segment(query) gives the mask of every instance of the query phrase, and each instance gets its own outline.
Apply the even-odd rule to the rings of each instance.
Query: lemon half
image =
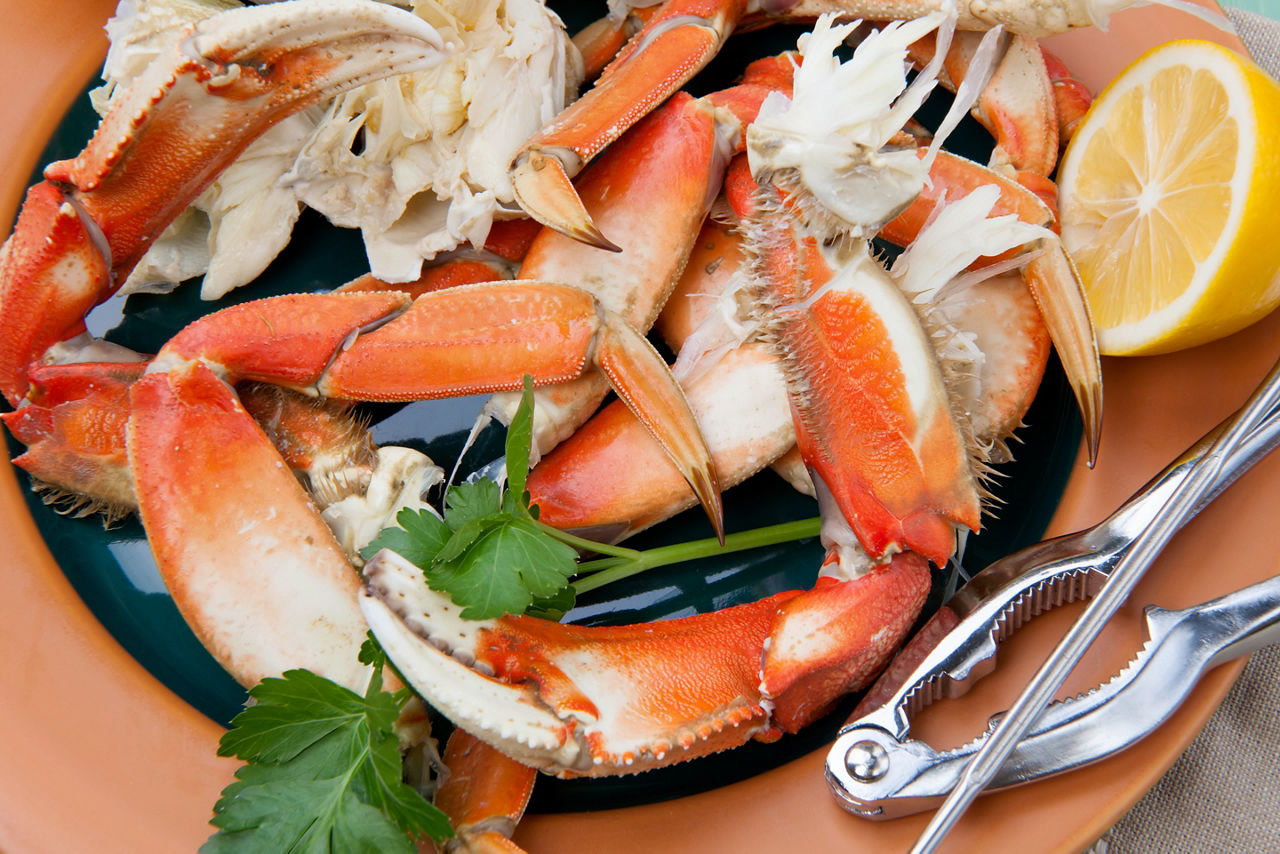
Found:
[[[1101,353],[1113,355],[1169,352],[1221,338],[1263,317],[1280,301],[1280,86],[1249,60],[1210,41],[1184,40],[1164,44],[1136,60],[1097,98],[1067,149],[1059,171],[1062,241],[1079,269],[1093,316]]]

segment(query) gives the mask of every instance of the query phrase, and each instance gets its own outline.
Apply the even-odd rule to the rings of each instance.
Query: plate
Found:
[[[0,849],[25,851],[101,849],[104,838],[129,851],[191,850],[208,836],[207,813],[235,766],[213,755],[220,726],[160,684],[104,630],[66,580],[85,569],[66,556],[60,569],[24,508],[23,494],[7,465],[0,470],[3,529],[11,545],[5,577],[13,579],[0,624],[6,651],[0,682],[21,700],[4,704],[0,726],[12,748],[0,776]],[[588,848],[690,850],[796,842],[799,833],[818,850],[846,850],[851,843],[905,847],[923,825],[923,818],[871,825],[842,813],[828,797],[820,769],[825,750],[817,749],[767,773],[679,800],[598,812],[532,816],[521,825],[518,841],[535,851]],[[1216,346],[1160,359],[1109,362],[1105,367],[1108,401],[1102,458],[1093,473],[1077,463],[1050,530],[1073,530],[1100,518],[1174,454],[1242,400],[1275,356],[1276,323],[1272,320]],[[1076,848],[1095,837],[1161,774],[1215,706],[1238,667],[1213,673],[1173,721],[1126,757],[1031,788],[983,800],[957,829],[956,844],[998,848],[1034,838],[1046,848]],[[26,88],[7,87],[2,150],[11,168],[1,190],[0,211],[13,211],[44,140],[99,64],[103,44],[98,28],[115,4],[96,0],[57,16],[31,3],[2,0],[7,16],[4,80],[27,80]],[[1264,539],[1261,504],[1250,500],[1278,470],[1265,465],[1230,491],[1176,542],[1135,601],[1184,606],[1272,573],[1280,548],[1274,534]],[[933,708],[916,726],[935,743],[964,740],[978,731],[987,713],[1003,707],[1019,669],[1028,672],[1065,626],[1066,612],[1036,622],[1017,637],[1001,673],[964,699]],[[1176,35],[1213,33],[1178,13],[1142,10],[1118,15],[1108,36],[1089,31],[1055,39],[1055,47],[1093,86],[1104,81],[1139,49]],[[1100,653],[1083,664],[1072,680],[1086,688],[1118,666],[1137,643],[1136,608],[1117,618]],[[1012,822],[1036,821],[1036,836],[1018,836]],[[1224,534],[1233,545],[1226,560],[1214,550]]]

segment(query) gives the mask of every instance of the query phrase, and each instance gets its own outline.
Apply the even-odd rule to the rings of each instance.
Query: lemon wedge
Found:
[[[1095,324],[1100,352],[1111,355],[1161,353],[1194,346],[1225,336],[1263,317],[1280,301],[1280,86],[1245,57],[1211,42],[1183,39],[1154,48],[1123,71],[1095,101],[1069,146],[1059,170],[1060,208],[1063,243],[1079,269]]]

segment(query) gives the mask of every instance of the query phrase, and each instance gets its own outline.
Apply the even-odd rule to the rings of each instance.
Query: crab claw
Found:
[[[522,616],[480,621],[463,620],[449,598],[427,588],[420,570],[392,552],[383,551],[367,564],[360,604],[372,631],[404,677],[447,717],[517,761],[565,777],[632,773],[734,747],[770,729],[758,691],[761,648],[779,604],[798,594],[784,593],[735,608],[652,624],[615,627],[577,627]]]
[[[580,199],[563,162],[556,156],[537,150],[529,150],[521,153],[512,165],[510,176],[514,195],[521,208],[538,222],[573,239],[593,247],[613,252],[621,252],[622,248],[605,236],[596,225]]]
[[[312,4],[285,3],[231,10],[202,20],[177,33],[168,53],[160,55],[110,109],[86,148],[75,158],[48,165],[44,181],[30,189],[13,234],[0,253],[0,390],[14,404],[26,393],[27,367],[53,344],[82,330],[83,316],[120,286],[157,235],[263,131],[289,114],[349,88],[385,76],[429,67],[439,61],[446,50],[438,33],[414,15],[370,0],[321,0]]]
[[[426,585],[420,570],[393,552],[383,551],[367,564],[360,604],[369,626],[401,674],[433,705],[458,725],[516,761],[564,777],[628,774],[688,760],[755,740],[772,741],[811,722],[841,696],[866,684],[883,666],[917,616],[931,583],[924,559],[907,553],[854,579],[822,579],[814,590],[785,592],[725,610],[652,623],[612,627],[580,627],[520,616],[480,621],[462,620],[459,607]]]
[[[835,700],[868,683],[885,667],[919,614],[930,589],[931,575],[925,559],[911,552],[898,554],[888,565],[875,567],[854,579],[842,580],[825,573],[839,571],[840,556],[833,550],[829,555],[816,587],[782,605],[769,637],[763,664],[762,691],[773,700],[772,723],[784,732],[795,732],[824,714]]]

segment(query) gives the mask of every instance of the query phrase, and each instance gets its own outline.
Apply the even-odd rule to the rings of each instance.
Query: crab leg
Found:
[[[768,92],[788,89],[792,66],[786,57],[752,62],[739,85],[696,100],[680,92],[626,133],[582,174],[577,187],[597,223],[616,236],[623,251],[615,256],[569,238],[548,227],[533,241],[519,278],[572,282],[590,292],[607,308],[618,313],[638,331],[648,331],[683,273],[698,229],[720,186],[731,151],[742,146],[742,127],[755,115]],[[543,454],[572,434],[600,404],[608,388],[601,378],[590,374],[575,382],[539,391],[535,408],[535,444]],[[514,395],[496,395],[487,410],[501,421],[508,422],[519,400]]]
[[[619,403],[607,407],[539,462],[531,473],[527,486],[545,521],[558,527],[587,530],[594,539],[620,539],[694,505],[695,497],[642,428]],[[1038,310],[1019,275],[994,276],[953,290],[930,303],[930,312],[972,338],[982,357],[973,379],[949,390],[963,412],[974,442],[999,463],[1009,459],[1005,441],[1019,425],[1038,388],[1051,345]],[[680,360],[675,367],[712,454],[725,489],[746,478],[794,445],[794,430],[785,396],[785,382],[775,353],[759,341],[751,340],[710,355],[711,366],[682,379]],[[739,260],[736,234],[724,234],[724,225],[707,221],[687,272],[659,324],[668,343],[679,351],[694,328],[722,310],[717,297]],[[814,489],[803,461],[796,456],[793,470],[778,472],[810,495]]]
[[[594,539],[617,541],[688,508],[696,500],[679,474],[670,465],[639,422],[618,402],[605,407],[540,461],[531,472],[527,486],[544,522],[566,529],[588,530]],[[794,444],[794,433],[782,375],[770,348],[758,342],[739,343],[730,331],[725,351],[708,355],[709,367],[693,368],[694,374],[677,375],[713,457],[723,488],[728,488],[753,475]],[[685,273],[656,325],[669,346],[679,352],[696,328],[729,323],[716,305],[744,261],[741,237],[728,226],[709,218],[702,227]],[[712,335],[714,346],[721,343],[719,335]]]
[[[193,631],[209,652],[245,686],[292,668],[304,667],[351,688],[361,688],[368,676],[355,655],[367,630],[354,601],[357,581],[346,558],[269,441],[237,401],[233,391],[207,367],[197,361],[181,371],[148,374],[132,386],[128,447],[140,503],[140,514],[166,586]]]
[[[1042,49],[1046,68],[1053,90],[1059,125],[1060,144],[1064,145],[1069,142],[1092,102],[1092,95],[1082,82],[1075,78],[1063,62],[1051,52]]]
[[[435,31],[413,15],[367,0],[325,0],[310,4],[281,4],[232,10],[195,23],[179,35],[169,55],[155,60],[135,87],[104,118],[92,140],[77,158],[48,165],[44,181],[30,189],[12,236],[0,254],[0,390],[14,404],[27,392],[27,367],[56,342],[79,332],[87,310],[113,293],[162,229],[265,129],[288,114],[346,89],[388,75],[428,67],[439,61],[444,47]]]
[[[745,3],[708,0],[676,0],[664,4],[605,70],[593,88],[526,143],[511,164],[511,178],[517,200],[526,212],[552,229],[600,248],[618,250],[618,246],[604,235],[580,200],[570,180],[583,166],[643,116],[674,93],[714,56],[735,26]]]
[[[595,86],[525,144],[510,166],[518,202],[533,218],[569,236],[607,249],[615,246],[578,200],[571,180],[587,162],[645,113],[681,87],[714,57],[736,26],[758,27],[776,21],[810,21],[827,14],[846,20],[894,21],[914,19],[953,9],[959,30],[986,31],[999,26],[1020,37],[1037,38],[1087,26],[1105,26],[1109,15],[1142,1],[1118,0],[1102,4],[1081,0],[1058,0],[1039,3],[963,0],[957,4],[940,0],[790,0],[770,3],[739,0],[670,0],[659,5],[619,3],[610,17],[590,26],[574,40],[586,49],[593,69],[627,37],[625,45],[604,70]],[[1196,15],[1228,30],[1230,22],[1185,0],[1155,0]],[[1033,45],[1029,40],[1014,49],[1015,53]]]
[[[647,409],[646,420],[664,433],[662,441],[689,471],[695,489],[707,496],[711,514],[720,514],[715,476],[682,397],[657,356],[640,337],[599,310],[587,294],[561,286],[520,283],[457,288],[426,294],[412,303],[398,292],[284,296],[235,306],[204,317],[175,336],[129,390],[128,452],[142,519],[161,572],[178,607],[207,648],[245,685],[289,667],[307,667],[346,684],[357,684],[364,672],[354,654],[366,630],[354,600],[356,581],[347,558],[264,433],[240,403],[229,383],[248,379],[272,381],[330,395],[389,401],[433,397],[517,384],[525,372],[547,381],[575,375],[592,359],[618,382],[621,396]],[[398,364],[390,370],[382,366],[393,354]],[[674,431],[659,422],[674,417]]]
[[[1095,458],[1101,430],[1102,396],[1101,368],[1087,302],[1073,264],[1056,238],[1046,238],[1041,245],[1041,252],[1029,260],[1023,271],[1023,278],[1038,306],[1059,355],[1084,421],[1086,442],[1091,459]],[[1037,195],[1020,184],[968,160],[940,152],[930,173],[931,183],[901,215],[887,225],[880,233],[884,238],[901,245],[908,244],[943,198],[950,202],[965,197],[977,187],[995,185],[1001,189],[995,213],[1015,213],[1023,222],[1051,227],[1056,221],[1056,214]]]
[[[955,525],[978,530],[980,507],[964,441],[952,418],[932,347],[908,301],[862,246],[838,255],[797,223],[778,219],[763,239],[774,251],[766,258],[765,297],[774,308],[769,314],[771,333],[786,344],[783,360],[791,387],[798,441],[813,474],[825,482],[868,553],[877,559],[907,548],[943,565],[955,548]]]
[[[447,772],[433,800],[448,816],[457,837],[444,845],[446,854],[463,851],[516,854],[524,853],[510,838],[526,807],[537,775],[531,767],[515,762],[464,730],[456,729],[448,741],[443,758]]]
[[[620,315],[631,326],[641,332],[648,330],[682,273],[690,250],[691,238],[717,193],[727,158],[728,142],[718,128],[716,113],[709,103],[680,94],[633,128],[583,175],[579,185],[584,199],[599,221],[607,225],[625,249],[620,254],[606,253],[546,228],[533,240],[521,269],[519,279],[572,282],[592,294],[607,309]],[[609,387],[601,375],[590,373],[577,381],[537,392],[535,410],[535,445],[544,453],[571,434],[598,407]],[[497,394],[487,410],[504,423],[510,420],[519,396]]]
[[[1015,173],[1026,170],[1042,176],[1051,175],[1057,158],[1059,143],[1059,128],[1053,87],[1042,50],[1033,38],[1014,35],[1007,40],[998,63],[972,111],[973,115],[995,138],[992,167],[1009,166]],[[943,64],[945,76],[939,76],[951,92],[963,84],[980,40],[980,34],[969,32],[956,33]],[[924,66],[932,59],[935,48],[934,39],[930,36],[913,45],[911,50],[913,61]]]

